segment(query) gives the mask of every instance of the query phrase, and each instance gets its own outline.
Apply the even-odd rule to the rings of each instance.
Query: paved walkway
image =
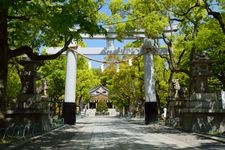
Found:
[[[79,120],[78,121],[76,126],[65,126],[60,129],[51,132],[41,137],[31,141],[20,147],[16,150],[22,149],[20,150],[96,150],[100,149],[111,150],[144,150],[163,149],[167,150],[178,149],[187,150],[194,149],[225,150],[225,144],[212,140],[203,138],[196,135],[185,133],[166,127],[154,124],[150,125],[144,125],[142,120],[130,120],[122,119],[114,117],[86,117]]]

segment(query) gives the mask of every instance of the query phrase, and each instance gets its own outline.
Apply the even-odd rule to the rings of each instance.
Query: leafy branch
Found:
[[[33,60],[50,60],[54,59],[58,57],[64,52],[68,49],[68,47],[72,40],[72,37],[70,37],[65,43],[63,48],[55,54],[47,55],[39,55],[39,54],[35,52],[34,53],[32,48],[28,46],[22,46],[16,49],[12,50],[9,51],[9,58],[11,58],[25,54],[30,58]]]

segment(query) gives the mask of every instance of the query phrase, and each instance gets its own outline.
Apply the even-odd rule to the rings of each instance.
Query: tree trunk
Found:
[[[190,59],[189,58],[190,70],[190,78],[189,85],[189,89],[188,93],[191,95],[193,92],[194,94],[194,87],[195,81],[193,75],[193,70],[194,72],[193,68],[192,63],[194,57],[195,49],[193,48],[192,47],[191,52],[189,57]]]
[[[168,90],[168,95],[170,101],[173,96],[173,92],[172,90],[173,88],[172,81],[174,72],[171,70],[170,75],[168,81],[169,85]]]
[[[78,107],[79,109],[78,114],[81,114],[82,107],[81,106],[82,97],[80,97],[80,99],[78,101]]]
[[[9,51],[8,42],[7,23],[7,18],[8,8],[5,6],[0,6],[0,105],[0,110],[3,111],[6,109],[6,91],[8,68],[8,49]]]
[[[161,114],[163,112],[161,110],[160,97],[156,89],[156,97],[158,109],[158,114]]]

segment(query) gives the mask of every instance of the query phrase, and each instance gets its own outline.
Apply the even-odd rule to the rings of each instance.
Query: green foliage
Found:
[[[78,62],[77,78],[76,87],[76,99],[79,104],[82,100],[84,103],[88,103],[90,98],[89,90],[94,87],[100,84],[100,81],[97,75],[95,74],[93,70],[88,69],[88,64],[86,59],[81,57],[79,57]]]
[[[54,99],[60,99],[64,97],[65,89],[65,85],[66,65],[66,56],[62,56],[57,59],[48,61],[46,61],[44,66],[41,67],[40,72],[42,76],[42,79],[47,79],[49,83],[49,87],[48,92],[49,92],[49,96]],[[77,67],[76,88],[76,99],[78,103],[82,100],[83,100],[87,103],[89,99],[90,95],[89,94],[89,90],[93,87],[97,85],[99,85],[99,80],[92,70],[88,70],[88,64],[86,59],[81,57],[78,57]]]
[[[166,105],[167,101],[166,100],[168,96],[168,85],[167,83],[169,78],[169,74],[170,72],[165,67],[165,60],[164,60],[158,56],[155,56],[154,59],[154,65],[155,73],[154,71],[155,77],[154,76],[155,81],[156,91],[159,96],[160,105],[162,108],[167,106]]]
[[[119,38],[123,37],[127,33],[125,32],[130,31],[136,29],[143,29],[148,37],[156,37],[160,35],[165,27],[168,25],[168,21],[167,17],[160,12],[160,10],[165,7],[162,5],[157,1],[137,0],[122,1],[120,0],[114,0],[110,2],[110,8],[111,10],[113,15],[118,15],[121,17],[117,17],[117,21],[115,22],[120,22],[126,20],[128,22],[120,23],[116,26],[116,30],[119,34]],[[113,21],[112,19],[112,23],[116,23]]]
[[[92,35],[103,30],[104,29],[97,25],[98,17],[98,8],[104,3],[103,0],[79,0],[79,2],[74,0],[66,1],[55,1],[47,0],[43,1],[37,0],[33,0],[29,1],[23,1],[13,2],[9,4],[9,16],[23,16],[30,21],[22,21],[18,19],[11,20],[9,23],[8,28],[10,43],[8,44],[12,47],[18,47],[22,45],[30,45],[35,48],[45,45],[49,46],[62,44],[66,38],[71,36],[77,40],[81,39],[80,32],[86,32]],[[79,25],[79,31],[73,28]]]
[[[14,101],[15,103],[15,101],[17,98],[17,97],[21,90],[21,85],[19,76],[15,67],[16,66],[14,66],[10,64],[9,67],[9,72],[7,86],[7,96],[10,102],[12,102],[13,99]]]
[[[115,106],[121,111],[125,108],[128,111],[136,111],[137,109],[141,109],[141,108],[142,107],[144,102],[143,97],[144,93],[143,92],[143,63],[139,63],[143,61],[144,60],[140,58],[136,60],[133,60],[133,66],[129,66],[125,63],[121,63],[120,66],[120,70],[119,72],[115,72],[115,66],[113,67],[114,72],[112,70],[112,65],[107,67],[111,67],[111,68],[107,68],[105,71],[105,76],[109,74],[108,70],[109,71],[113,72],[114,73],[110,82],[106,83],[109,90],[109,96]],[[139,107],[138,105],[140,105],[140,107],[140,108],[137,107]]]
[[[108,107],[106,101],[102,100],[103,101],[99,101],[97,104],[96,112],[107,112],[108,111]]]
[[[44,66],[41,67],[39,71],[41,75],[41,79],[43,80],[47,79],[48,83],[48,91],[49,97],[53,99],[58,100],[62,97],[64,96],[65,83],[66,65],[66,57],[64,56],[62,56],[54,60],[45,61],[45,62]]]
[[[213,78],[217,78],[220,81],[224,89],[225,83],[224,79],[225,75],[224,69],[225,71],[224,57],[225,59],[224,50],[225,47],[224,42],[225,34],[223,31],[223,29],[216,18],[208,13],[206,12],[209,10],[218,12],[221,16],[221,22],[224,22],[224,3],[221,1],[199,1],[199,5],[196,5],[196,1],[187,1],[183,2],[177,1],[173,1],[176,2],[176,6],[173,12],[176,18],[183,19],[179,25],[181,33],[177,36],[180,37],[174,44],[176,45],[176,50],[186,50],[185,54],[180,67],[190,68],[189,62],[192,58],[193,53],[205,53],[209,54],[210,58],[216,62],[216,65],[212,65],[211,69],[212,69],[214,76]],[[217,7],[213,7],[216,6],[212,3],[216,3]],[[209,9],[206,9],[206,6],[209,6]],[[180,55],[175,56],[178,58]],[[188,18],[184,18],[185,15]]]
[[[86,59],[82,57],[78,57],[77,68],[79,70],[89,69],[88,68],[88,63]]]
[[[141,47],[141,46],[143,43],[143,41],[141,40],[136,40],[132,42],[128,42],[124,47],[127,48],[136,48]]]
[[[105,72],[99,73],[101,82],[102,85],[105,86],[108,84],[111,84],[112,80],[112,78],[116,72],[116,64],[112,64],[114,63],[110,64],[105,64],[105,68],[106,67],[104,71]],[[119,57],[115,55],[109,55],[106,57],[105,58],[106,61],[111,61],[111,62],[119,60]]]
[[[66,56],[62,56],[54,60],[46,61],[44,65],[40,68],[39,72],[41,75],[41,80],[43,80],[47,79],[48,83],[48,94],[52,102],[56,102],[64,100],[65,89],[66,71]],[[88,69],[88,64],[86,59],[82,57],[78,57],[77,67],[76,86],[76,98],[77,106],[80,106],[81,101],[82,102],[87,104],[90,98],[89,90],[100,83],[99,79],[97,77],[93,71]]]
[[[65,92],[64,88],[65,86],[65,72],[64,72],[60,70],[58,70],[54,71],[51,75],[51,77],[49,77],[49,86],[48,93],[49,91],[49,96],[56,99],[56,100],[60,100],[58,99],[63,96]]]
[[[62,46],[74,39],[78,43],[82,43],[80,34],[85,33],[91,35],[102,32],[105,33],[105,31],[102,27],[98,25],[99,17],[98,9],[104,4],[104,0],[64,0],[19,0],[15,1],[11,0],[0,0],[0,21],[6,23],[1,23],[1,34],[0,43],[2,44],[0,48],[1,53],[0,54],[1,63],[0,72],[0,80],[3,80],[4,85],[0,92],[1,102],[5,104],[7,77],[8,63],[10,58],[22,55],[27,52],[23,46],[29,47],[33,49],[33,53],[38,53],[38,48],[45,46]],[[42,79],[47,78],[51,85],[49,88],[49,94],[57,98],[63,95],[62,91],[64,84],[64,76],[63,72],[65,68],[62,68],[59,63],[52,61],[54,62],[48,62],[51,67],[44,66],[42,72]],[[11,96],[13,92],[10,86],[8,93]],[[49,68],[59,69],[57,71],[53,71]],[[46,59],[46,57],[41,57],[41,59]],[[9,87],[12,83],[8,83]]]
[[[195,44],[198,51],[208,53],[211,59],[213,59],[216,63],[216,65],[212,65],[211,69],[213,70],[213,74],[214,74],[216,78],[218,78],[223,85],[223,89],[225,84],[225,78],[224,80],[225,74],[225,45],[223,41],[225,40],[225,36],[220,28],[218,30],[218,24],[214,21],[210,21],[200,27],[199,28],[198,34],[195,39]]]

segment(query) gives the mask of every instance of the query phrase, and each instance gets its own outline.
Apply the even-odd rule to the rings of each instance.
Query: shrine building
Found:
[[[89,91],[91,95],[91,96],[88,106],[89,109],[96,109],[98,102],[102,101],[106,101],[108,108],[113,108],[112,102],[111,101],[108,97],[108,89],[105,87],[101,85],[102,86],[97,86],[93,88]]]

